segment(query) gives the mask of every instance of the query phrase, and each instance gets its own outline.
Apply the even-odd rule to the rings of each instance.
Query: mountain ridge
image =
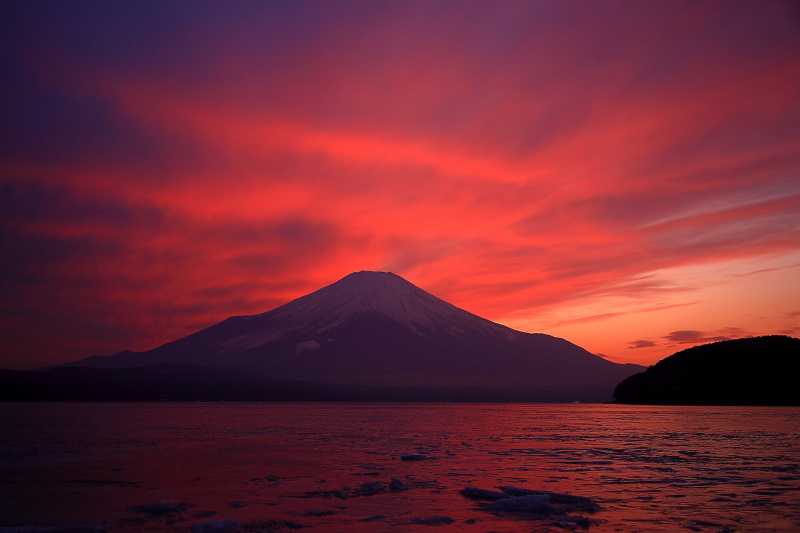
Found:
[[[394,273],[363,271],[350,274],[336,282],[263,313],[233,317],[187,336],[143,352],[123,352],[107,357],[95,356],[63,365],[108,368],[134,367],[160,363],[179,363],[247,372],[270,378],[353,386],[418,387],[528,387],[541,389],[559,387],[571,390],[607,388],[609,400],[614,386],[622,379],[642,369],[639,365],[619,365],[594,355],[566,340],[540,333],[520,332],[465,311],[427,292]]]

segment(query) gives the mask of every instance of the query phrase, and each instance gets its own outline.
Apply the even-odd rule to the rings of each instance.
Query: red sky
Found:
[[[800,335],[800,7],[791,1],[626,1],[425,1],[393,2],[6,2],[0,10],[0,71],[3,77],[0,176],[0,368],[30,368],[128,349],[145,350],[236,315],[263,312],[359,270],[388,270],[467,310],[517,329],[560,336],[615,361],[649,364],[695,343],[760,334]]]

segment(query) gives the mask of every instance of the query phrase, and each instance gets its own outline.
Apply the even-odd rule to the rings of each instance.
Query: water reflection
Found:
[[[17,504],[0,512],[0,524],[23,520],[28,498],[38,497],[38,506],[63,511],[50,511],[52,520],[89,521],[100,515],[117,527],[130,506],[164,494],[221,517],[294,519],[326,531],[429,530],[424,517],[450,517],[436,527],[482,531],[558,531],[557,527],[541,521],[482,513],[458,492],[466,485],[490,487],[514,485],[587,496],[604,506],[591,531],[800,531],[800,408],[660,407],[603,405],[299,404],[9,404],[0,406],[0,489],[3,499]],[[332,491],[372,480],[388,481],[390,475],[402,479],[411,490],[337,501],[301,497],[306,493]],[[140,485],[85,487],[83,499],[64,483],[64,478],[134,481]],[[399,461],[402,453],[425,454],[425,461]],[[166,524],[152,524],[152,530],[171,530]],[[109,512],[98,512],[98,502],[105,501]],[[235,501],[249,503],[236,509],[226,504]]]

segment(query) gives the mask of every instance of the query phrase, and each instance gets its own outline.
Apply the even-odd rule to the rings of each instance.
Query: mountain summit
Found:
[[[520,332],[474,315],[434,296],[393,273],[364,271],[353,273],[332,284],[265,313],[233,317],[191,335],[144,352],[124,352],[108,357],[92,357],[67,365],[118,368],[169,363],[189,364],[250,373],[270,378],[339,386],[476,390],[493,391],[489,396],[512,390],[517,392],[527,391],[529,401],[560,400],[610,400],[614,386],[624,378],[644,369],[636,365],[621,365],[604,360],[567,341],[547,335]]]
[[[266,324],[277,322],[291,325],[291,330],[312,330],[318,335],[360,316],[373,315],[389,319],[419,335],[429,335],[434,332],[448,331],[457,334],[473,331],[510,338],[514,336],[514,330],[479,317],[444,301],[417,287],[396,274],[385,272],[362,271],[350,274],[337,282],[266,313],[243,318]],[[244,337],[245,342],[262,342],[258,332],[264,331],[259,328],[254,337]]]

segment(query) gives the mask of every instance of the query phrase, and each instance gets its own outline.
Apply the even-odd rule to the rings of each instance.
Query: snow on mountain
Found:
[[[265,313],[234,318],[250,321],[255,330],[221,342],[218,346],[224,350],[254,348],[285,337],[295,331],[305,330],[315,337],[344,323],[356,315],[373,313],[388,317],[417,335],[423,336],[432,331],[457,335],[472,331],[501,337],[510,341],[517,333],[512,329],[490,321],[463,310],[428,293],[395,274],[386,272],[361,271],[349,275],[335,283]],[[260,328],[259,325],[279,327]]]

